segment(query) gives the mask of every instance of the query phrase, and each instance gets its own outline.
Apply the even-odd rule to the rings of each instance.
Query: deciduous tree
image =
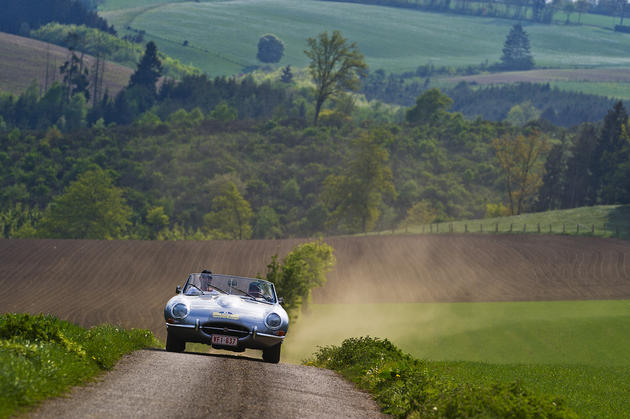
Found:
[[[408,110],[406,116],[407,121],[412,124],[423,124],[434,123],[440,120],[453,103],[453,100],[436,88],[431,88],[420,95],[416,101],[416,105]]]
[[[317,241],[298,245],[279,263],[277,255],[273,256],[267,267],[265,278],[274,283],[278,295],[284,298],[284,306],[294,320],[301,308],[305,308],[309,302],[312,289],[324,285],[326,281],[326,273],[330,271],[336,262],[333,247],[325,243],[321,239]]]
[[[548,141],[543,134],[537,131],[533,131],[528,134],[520,134],[516,135],[508,134],[494,140],[492,144],[496,152],[496,156],[504,173],[507,193],[510,206],[511,215],[520,214],[524,208],[536,195],[538,190],[542,183],[543,167],[544,162],[542,157],[549,149]]]
[[[309,69],[315,85],[315,97],[316,101],[314,119],[314,124],[317,124],[322,105],[329,98],[348,90],[358,90],[360,86],[359,76],[366,75],[367,66],[364,61],[364,57],[354,42],[349,44],[339,31],[335,30],[330,38],[327,31],[321,33],[315,38],[307,38],[308,48],[304,52],[310,60]]]
[[[222,193],[212,199],[212,205],[213,211],[204,216],[204,225],[205,229],[219,238],[236,239],[249,239],[252,234],[252,228],[250,223],[253,213],[250,205],[242,196],[233,182],[227,182],[223,187]]]
[[[121,189],[114,186],[110,175],[101,169],[97,168],[84,173],[68,186],[62,195],[55,197],[46,212],[38,229],[43,236],[54,238],[96,239],[113,239],[121,237],[130,222],[131,209],[127,206]]]
[[[362,134],[355,140],[352,155],[345,165],[345,169],[341,175],[331,175],[325,179],[322,195],[322,199],[331,211],[330,218],[331,223],[341,223],[347,230],[366,232],[372,229],[380,214],[379,207],[385,195],[395,199],[396,192],[392,179],[392,172],[388,165],[389,154],[382,145],[383,141],[387,141],[387,133],[376,131],[369,134]]]
[[[258,45],[257,59],[262,62],[267,63],[278,63],[282,58],[284,51],[284,44],[276,35],[272,34],[267,34],[262,36],[259,40]]]
[[[163,206],[157,206],[148,209],[146,217],[146,222],[150,229],[149,233],[149,237],[153,240],[157,238],[160,233],[169,226],[169,217],[165,212]]]
[[[406,229],[410,226],[414,226],[427,224],[432,223],[435,219],[437,214],[436,210],[432,207],[431,203],[423,200],[416,203],[410,208],[408,209],[407,214],[404,220],[402,221],[401,226]]]

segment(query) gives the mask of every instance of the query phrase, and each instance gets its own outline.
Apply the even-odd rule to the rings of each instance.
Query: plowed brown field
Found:
[[[350,237],[325,239],[334,247],[338,263],[324,287],[314,291],[313,302],[425,302],[626,299],[630,297],[630,243],[611,239],[558,236],[445,234],[441,235]],[[263,272],[273,253],[284,255],[301,240],[225,241],[90,241],[68,240],[0,240],[0,312],[50,313],[85,326],[108,322],[128,327],[147,328],[164,338],[163,306],[178,284],[183,284],[189,272],[208,268],[215,272],[249,276]]]
[[[0,90],[15,94],[21,94],[35,79],[41,87],[46,85],[46,65],[49,65],[48,86],[54,81],[60,81],[62,77],[57,69],[69,58],[69,51],[65,48],[33,39],[18,36],[0,32],[0,86]],[[108,61],[105,70],[103,84],[112,96],[128,84],[129,78],[134,70],[130,68]],[[85,59],[91,72],[95,61],[94,57],[86,55]]]

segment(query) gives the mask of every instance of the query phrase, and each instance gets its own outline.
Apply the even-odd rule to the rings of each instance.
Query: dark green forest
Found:
[[[556,22],[556,15],[562,15],[561,23],[568,23],[571,15],[577,15],[578,23],[583,13],[594,13],[611,16],[620,17],[620,24],[614,30],[623,30],[623,17],[625,12],[623,4],[615,0],[601,0],[597,2],[590,2],[585,0],[567,1],[523,0],[525,1],[495,0],[490,1],[486,0],[324,0],[331,1],[358,3],[422,10],[469,15],[492,17],[549,24]]]
[[[50,22],[56,22],[64,24],[81,24],[115,34],[115,30],[90,7],[90,3],[86,1],[64,0],[3,0],[0,4],[0,31],[28,36],[30,30],[36,29]]]
[[[554,125],[572,127],[584,122],[600,122],[614,104],[613,100],[602,96],[561,90],[557,88],[553,88],[548,84],[520,83],[484,87],[474,86],[469,83],[461,82],[456,86],[443,92],[454,100],[452,109],[471,119],[478,117],[493,121],[504,121],[512,107],[528,102],[541,112],[541,117]],[[437,68],[429,65],[418,67],[417,71],[398,74],[387,74],[381,70],[370,72],[363,82],[361,90],[368,100],[378,100],[386,103],[407,106],[412,106],[418,96],[427,89],[432,77],[448,74],[475,74],[488,68],[483,66],[457,69],[443,67]]]
[[[59,84],[39,98],[33,90],[16,98],[5,94],[0,101],[0,183],[0,220],[5,237],[173,238],[264,238],[334,234],[390,229],[411,222],[430,222],[505,213],[512,197],[522,202],[519,212],[604,203],[629,203],[626,171],[630,169],[626,110],[620,102],[609,111],[603,122],[564,129],[541,120],[518,126],[481,119],[469,120],[450,109],[453,100],[436,89],[429,89],[409,108],[404,123],[380,122],[368,119],[355,120],[342,101],[331,102],[317,125],[312,125],[313,102],[305,92],[295,91],[280,82],[257,84],[251,79],[239,81],[192,76],[155,90],[141,82],[140,67],[133,84],[100,107],[88,108],[80,93],[67,101]],[[541,149],[540,157],[532,163],[523,160],[527,147]],[[512,161],[498,158],[503,143],[511,146]],[[127,103],[123,121],[116,111],[116,103]],[[527,164],[534,178],[521,178]]]
[[[127,87],[114,96],[97,88],[98,75],[91,74],[78,50],[70,50],[68,61],[61,66],[62,79],[43,93],[35,83],[20,96],[0,93],[0,223],[2,237],[174,239],[233,239],[299,237],[387,230],[415,224],[599,204],[630,204],[630,145],[627,113],[623,103],[586,95],[561,93],[547,86],[519,85],[475,90],[464,84],[445,92],[423,85],[401,92],[411,86],[403,78],[378,72],[368,74],[360,52],[336,31],[330,39],[326,33],[309,39],[312,76],[317,88],[300,87],[289,77],[258,83],[253,77],[229,78],[190,73],[179,80],[163,78],[164,67],[155,43],[149,42]],[[406,105],[396,113],[379,106],[357,107],[348,90],[361,91],[367,96]],[[345,71],[317,66],[346,59]],[[429,77],[437,69],[419,66],[416,76]],[[326,78],[334,74],[341,82],[333,89]],[[320,59],[324,53],[340,54],[335,58]]]

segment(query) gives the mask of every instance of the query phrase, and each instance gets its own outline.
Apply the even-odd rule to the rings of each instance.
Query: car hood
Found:
[[[176,304],[181,302],[186,304],[189,308],[189,312],[186,318],[177,323],[193,323],[198,319],[202,324],[209,321],[243,321],[254,324],[264,324],[264,320],[269,313],[274,312],[278,313],[288,323],[288,317],[284,309],[278,304],[269,304],[238,296],[221,294],[209,294],[197,296],[188,296],[180,294],[171,298],[166,305],[165,310],[165,318],[170,317],[170,308]]]
[[[253,300],[232,295],[221,295],[217,296],[205,295],[200,296],[186,297],[192,312],[212,312],[214,318],[221,318],[222,313],[226,316],[222,318],[230,319],[229,314],[235,315],[246,316],[252,318],[264,318],[265,315],[274,309],[274,305],[260,302]]]

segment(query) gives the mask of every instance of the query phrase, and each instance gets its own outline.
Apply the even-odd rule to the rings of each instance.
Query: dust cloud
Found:
[[[334,247],[337,264],[323,287],[313,291],[313,310],[291,326],[286,348],[288,360],[310,355],[317,346],[338,343],[345,337],[368,335],[390,338],[403,347],[452,332],[459,327],[437,303],[468,302],[630,299],[630,242],[618,240],[571,236],[464,234],[427,235],[387,235],[363,237],[331,237],[324,240]],[[190,273],[207,267],[214,272],[250,276],[263,272],[273,253],[282,256],[306,239],[276,240],[208,241],[6,240],[0,240],[0,306],[7,312],[49,313],[85,327],[105,323],[152,330],[161,340],[165,338],[163,306]],[[424,303],[421,311],[409,308]],[[466,318],[458,313],[454,319]]]

